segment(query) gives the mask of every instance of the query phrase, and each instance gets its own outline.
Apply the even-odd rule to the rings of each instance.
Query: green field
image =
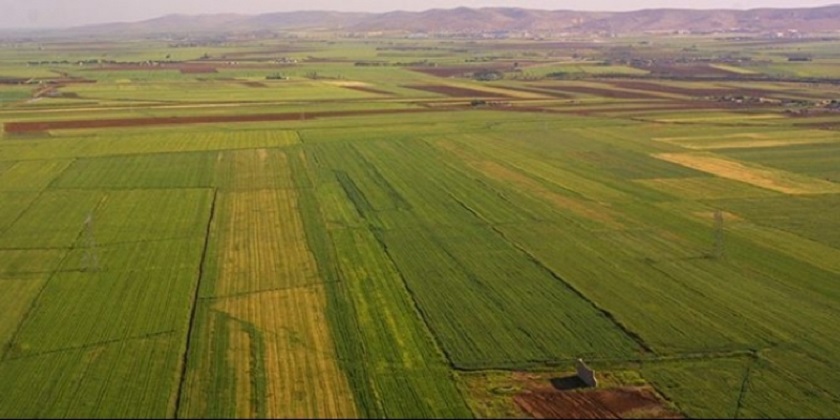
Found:
[[[604,387],[652,386],[673,409],[688,417],[834,417],[840,410],[840,233],[840,113],[815,101],[837,99],[838,88],[786,80],[749,81],[661,80],[636,67],[569,61],[572,52],[468,40],[439,41],[377,38],[318,42],[269,39],[204,48],[169,48],[163,41],[65,43],[22,43],[0,52],[0,75],[50,81],[59,70],[94,82],[62,83],[49,98],[28,84],[0,85],[0,378],[0,417],[405,418],[524,417],[515,400],[523,376],[542,381],[572,372],[581,357],[606,378]],[[87,60],[100,52],[117,61],[172,59],[194,65],[201,54],[238,57],[212,73],[73,65],[27,66],[27,60]],[[718,67],[736,75],[783,73],[787,77],[829,77],[834,62],[815,62],[807,70],[785,63]],[[777,98],[813,98],[808,113],[793,114],[785,103],[727,103],[712,97],[739,86]],[[523,72],[490,82],[474,81],[461,67],[506,66],[521,59]],[[437,46],[428,68],[397,65],[424,57],[421,47]],[[688,41],[661,41],[651,52],[678,54]],[[278,66],[271,48],[289,50],[299,63]],[[602,61],[625,40],[585,50]],[[700,48],[727,51],[733,44],[699,36]],[[388,63],[374,68],[353,64],[368,59]],[[478,59],[500,47],[497,61]],[[763,58],[757,46],[746,51]]]

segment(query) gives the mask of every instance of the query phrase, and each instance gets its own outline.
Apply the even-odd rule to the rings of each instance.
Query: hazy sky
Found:
[[[93,23],[143,20],[173,13],[195,14],[218,13],[231,13],[253,14],[284,11],[307,10],[359,11],[380,12],[399,10],[419,11],[433,8],[478,7],[518,7],[551,10],[589,10],[593,11],[612,10],[622,11],[664,7],[677,8],[720,8],[743,9],[766,7],[811,7],[840,3],[840,0],[640,0],[594,0],[578,1],[556,0],[404,0],[237,0],[0,0],[0,28],[34,28],[74,26]]]

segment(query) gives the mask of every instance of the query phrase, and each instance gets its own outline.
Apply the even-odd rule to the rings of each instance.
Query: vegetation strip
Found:
[[[501,231],[495,226],[484,218],[477,212],[469,207],[457,198],[453,197],[459,204],[479,218],[483,219],[494,232],[513,246],[537,266],[577,295],[578,297],[587,302],[598,311],[614,325],[630,338],[647,354],[655,354],[654,350],[648,346],[638,334],[630,330],[616,319],[615,315],[601,307],[595,302],[590,299],[579,290],[557,275],[554,271],[547,267],[535,256],[522,247],[521,245],[512,241]]]
[[[214,189],[213,196],[210,207],[210,214],[206,225],[205,234],[205,238],[198,271],[198,278],[191,303],[188,327],[186,332],[184,349],[180,361],[181,368],[180,377],[176,393],[176,398],[172,415],[175,418],[179,418],[181,399],[184,391],[183,387],[187,377],[188,358],[193,329],[195,322],[195,315],[199,300],[200,286],[204,276],[204,272],[210,239],[211,229],[216,212],[216,205],[218,194],[218,190]]]
[[[115,119],[83,120],[8,122],[4,123],[5,132],[11,133],[40,132],[51,130],[56,130],[125,127],[149,126],[156,125],[175,125],[188,124],[254,122],[307,120],[319,118],[373,115],[440,112],[444,109],[417,108],[413,109],[350,110],[346,111],[325,111],[267,114],[200,116]]]

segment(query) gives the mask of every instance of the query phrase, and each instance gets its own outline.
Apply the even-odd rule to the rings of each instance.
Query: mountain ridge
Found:
[[[356,12],[341,12],[318,10],[268,13],[255,15],[233,14],[203,14],[197,15],[171,14],[143,21],[108,23],[45,31],[56,34],[106,35],[111,34],[155,34],[226,33],[268,31],[278,32],[311,30],[340,31],[359,33],[383,32],[406,33],[454,33],[525,32],[537,34],[557,33],[588,34],[617,34],[688,31],[698,33],[725,32],[766,32],[785,31],[808,32],[840,32],[840,4],[803,8],[759,8],[746,10],[728,9],[695,9],[661,8],[619,12],[603,12],[531,9],[515,7],[488,7],[476,8],[460,7],[449,9],[436,8],[423,11],[395,11],[380,13]]]

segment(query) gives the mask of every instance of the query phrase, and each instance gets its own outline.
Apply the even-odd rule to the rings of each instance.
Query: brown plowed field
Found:
[[[487,65],[475,66],[471,66],[467,65],[463,66],[440,66],[434,67],[428,66],[410,67],[411,70],[438,77],[454,77],[461,76],[468,73],[472,73],[477,71],[494,70],[502,71],[513,68],[511,63],[492,63]]]
[[[467,88],[443,85],[407,85],[402,87],[446,95],[452,97],[457,97],[461,98],[466,97],[500,97],[509,98],[510,96],[498,93],[476,90]]]
[[[757,89],[747,89],[705,88],[692,88],[671,86],[648,82],[638,81],[610,81],[609,83],[619,88],[641,90],[698,97],[707,96],[737,95],[758,97],[765,96],[772,96],[775,92]]]
[[[157,117],[118,119],[79,120],[45,121],[10,122],[4,124],[5,132],[10,133],[41,132],[49,130],[66,129],[129,127],[153,125],[171,125],[210,123],[262,122],[273,121],[287,121],[328,117],[409,113],[437,111],[433,109],[386,109],[384,110],[363,110],[308,112],[304,114],[298,112],[292,113],[259,114],[245,115],[217,115],[173,117]]]
[[[508,90],[539,94],[556,98],[567,99],[573,98],[573,96],[565,93],[555,91],[543,90],[534,88],[530,88],[510,86],[505,86],[505,89]]]
[[[649,93],[625,91],[606,88],[600,88],[584,86],[569,86],[565,85],[561,86],[547,85],[540,85],[539,88],[544,89],[555,90],[563,92],[570,92],[593,95],[610,98],[619,99],[663,99],[663,97]]]
[[[391,92],[363,86],[342,86],[342,87],[363,92],[370,93],[393,96],[393,93]]]
[[[206,66],[181,66],[179,70],[183,74],[197,74],[212,73],[216,73],[217,71],[216,67]]]
[[[534,391],[515,396],[514,400],[526,413],[535,418],[596,419],[641,418],[674,419],[683,418],[679,414],[667,409],[650,389],[643,387],[620,388],[577,391]]]
[[[116,64],[85,68],[81,71],[133,71],[176,70],[181,71],[185,69],[189,70],[197,67],[217,70],[221,68],[252,69],[277,70],[278,68],[292,66],[292,64],[283,64],[265,63],[243,62],[232,63],[226,62],[187,63],[164,63],[153,65],[136,63]]]
[[[265,83],[253,81],[240,81],[239,83],[244,86],[254,88],[265,88],[269,87]]]

